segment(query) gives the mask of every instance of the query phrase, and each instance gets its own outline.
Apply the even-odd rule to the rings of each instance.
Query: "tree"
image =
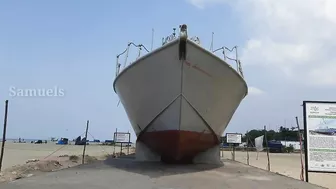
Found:
[[[297,131],[295,131],[292,129],[287,128],[282,126],[280,126],[279,131],[270,130],[266,131],[268,141],[273,140],[277,140],[277,141],[281,140],[294,141],[299,141],[298,134],[297,136]],[[254,129],[245,134],[245,136],[243,136],[244,141],[248,141],[248,146],[254,145],[254,139],[260,136],[265,134],[265,131],[262,129],[258,130]],[[267,140],[264,140],[264,144],[266,141]]]

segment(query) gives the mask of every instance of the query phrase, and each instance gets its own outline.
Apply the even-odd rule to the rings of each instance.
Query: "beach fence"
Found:
[[[97,160],[102,160],[107,158],[120,156],[120,146],[116,145],[104,145],[101,141],[93,140],[88,141],[89,138],[96,139],[94,135],[90,132],[90,127],[95,127],[93,122],[89,128],[89,120],[86,121],[85,125],[83,121],[83,132],[80,134],[71,138],[60,138],[57,140],[54,138],[50,140],[25,140],[21,139],[15,140],[6,138],[7,119],[8,105],[8,101],[5,101],[5,110],[3,134],[0,143],[1,146],[0,183],[3,176],[8,170],[18,175],[22,175],[41,168],[42,169],[48,168],[48,171],[62,167],[66,168],[80,164],[87,163]],[[123,149],[123,154],[130,154],[134,152],[134,150],[131,146],[131,149]],[[34,166],[30,163],[36,163],[47,164],[43,168]],[[7,127],[10,128],[10,123]],[[82,140],[75,140],[79,138]],[[50,168],[50,163],[52,164]],[[112,138],[113,133],[111,135]]]
[[[226,147],[221,149],[222,158],[224,159],[233,160],[247,165],[274,172],[281,174],[299,179],[302,177],[301,172],[301,162],[299,153],[280,153],[274,152],[267,154],[267,149],[263,149],[262,151],[258,151],[255,147],[238,147],[233,150],[231,147]]]
[[[89,142],[84,151],[84,145],[75,145],[75,141],[71,141],[67,144],[56,144],[57,142],[46,141],[48,142],[38,144],[27,142],[29,143],[17,143],[7,140],[5,146],[5,150],[3,162],[3,168],[0,177],[0,183],[2,180],[2,175],[15,174],[10,176],[17,177],[25,177],[36,171],[49,172],[55,170],[71,167],[85,163],[91,163],[100,160],[104,160],[108,158],[115,158],[120,150],[120,146],[106,145],[96,142]],[[90,136],[90,132],[88,130],[88,136]],[[86,136],[84,132],[83,137]],[[126,149],[124,153],[127,153]],[[84,156],[84,162],[83,159],[83,154]]]
[[[303,180],[303,170],[301,149],[296,150],[290,145],[285,145],[279,141],[267,141],[266,131],[265,134],[255,138],[253,141],[247,136],[247,142],[243,145],[237,146],[233,145],[225,146],[221,147],[221,158],[236,161],[244,164],[284,175],[298,179]]]

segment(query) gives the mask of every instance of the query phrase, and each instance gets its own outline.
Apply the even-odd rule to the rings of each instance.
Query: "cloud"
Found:
[[[208,6],[219,4],[225,3],[226,0],[186,0],[186,1],[200,9],[203,9]]]
[[[336,86],[336,59],[334,55],[336,47],[336,39],[334,36],[336,32],[336,0],[330,0],[240,0],[231,1],[223,0],[186,0],[197,7],[202,8],[212,5],[223,4],[229,5],[240,18],[243,27],[246,32],[245,34],[248,39],[244,45],[241,58],[244,65],[255,66],[260,66],[268,68],[270,72],[280,73],[282,79],[307,85],[322,86]]]
[[[261,95],[265,93],[264,91],[258,88],[254,87],[249,87],[248,90],[248,95]]]

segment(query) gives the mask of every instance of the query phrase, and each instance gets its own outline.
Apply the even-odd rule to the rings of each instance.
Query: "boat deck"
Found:
[[[63,188],[82,189],[82,188],[95,189],[180,189],[229,188],[240,189],[238,188],[257,189],[284,189],[288,188],[305,189],[317,189],[324,188],[318,186],[255,168],[235,162],[229,161],[224,162],[224,166],[204,165],[170,165],[158,163],[144,163],[136,162],[131,158],[124,158],[120,159],[111,159],[93,164],[89,164],[43,175],[18,180],[14,182],[0,184],[0,189],[56,189]]]

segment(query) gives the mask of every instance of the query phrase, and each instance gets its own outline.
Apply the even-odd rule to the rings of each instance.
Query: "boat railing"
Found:
[[[212,51],[212,53],[216,53],[218,51],[222,50],[223,57],[224,61],[227,61],[227,59],[233,61],[237,62],[236,63],[236,71],[244,78],[243,70],[242,69],[241,62],[238,57],[238,46],[235,46],[231,48],[231,49],[225,46],[218,48]],[[235,51],[235,58],[232,58],[228,56],[227,55],[226,51],[232,52]]]
[[[162,46],[170,42],[171,42],[176,39],[176,28],[173,28],[173,33],[169,35],[165,38],[163,36],[162,41]]]
[[[201,45],[201,42],[199,38],[200,37],[194,36],[190,38],[190,40],[199,45]]]
[[[138,54],[136,60],[141,57],[141,52],[143,49],[148,52],[150,51],[142,44],[138,44],[138,45],[132,42],[129,42],[126,49],[121,53],[117,55],[116,60],[116,76],[115,74],[116,78],[119,74],[120,72],[121,63],[120,65],[119,60],[120,56],[126,54],[125,57],[124,66],[123,64],[123,68],[124,70],[127,64],[130,48],[132,46],[136,47],[137,49],[138,47]]]
[[[230,60],[235,62],[236,63],[236,67],[235,69],[239,75],[244,78],[243,70],[242,69],[241,62],[238,57],[238,47],[236,46],[229,48],[225,46],[213,50],[213,38],[214,32],[212,32],[212,39],[211,43],[210,52],[214,54],[219,51],[222,51],[224,61]],[[150,51],[142,44],[136,44],[132,42],[129,42],[126,49],[121,53],[117,55],[116,66],[116,77],[119,75],[120,71],[121,64],[119,62],[120,55],[121,56],[125,54],[125,60],[123,65],[123,69],[125,69],[126,68],[129,55],[129,53],[131,46],[138,48],[138,54],[136,58],[136,60],[140,58],[142,50],[145,50],[148,54]],[[182,35],[180,32],[180,36],[176,37],[176,28],[173,28],[173,33],[164,38],[163,36],[162,41],[162,46],[163,46],[173,41]],[[188,39],[198,45],[201,45],[201,41],[200,41],[199,37],[195,36]],[[227,51],[231,53],[231,52],[235,52],[235,57],[233,58],[227,56]],[[153,47],[153,42],[154,30],[152,30],[152,41],[151,52]]]

